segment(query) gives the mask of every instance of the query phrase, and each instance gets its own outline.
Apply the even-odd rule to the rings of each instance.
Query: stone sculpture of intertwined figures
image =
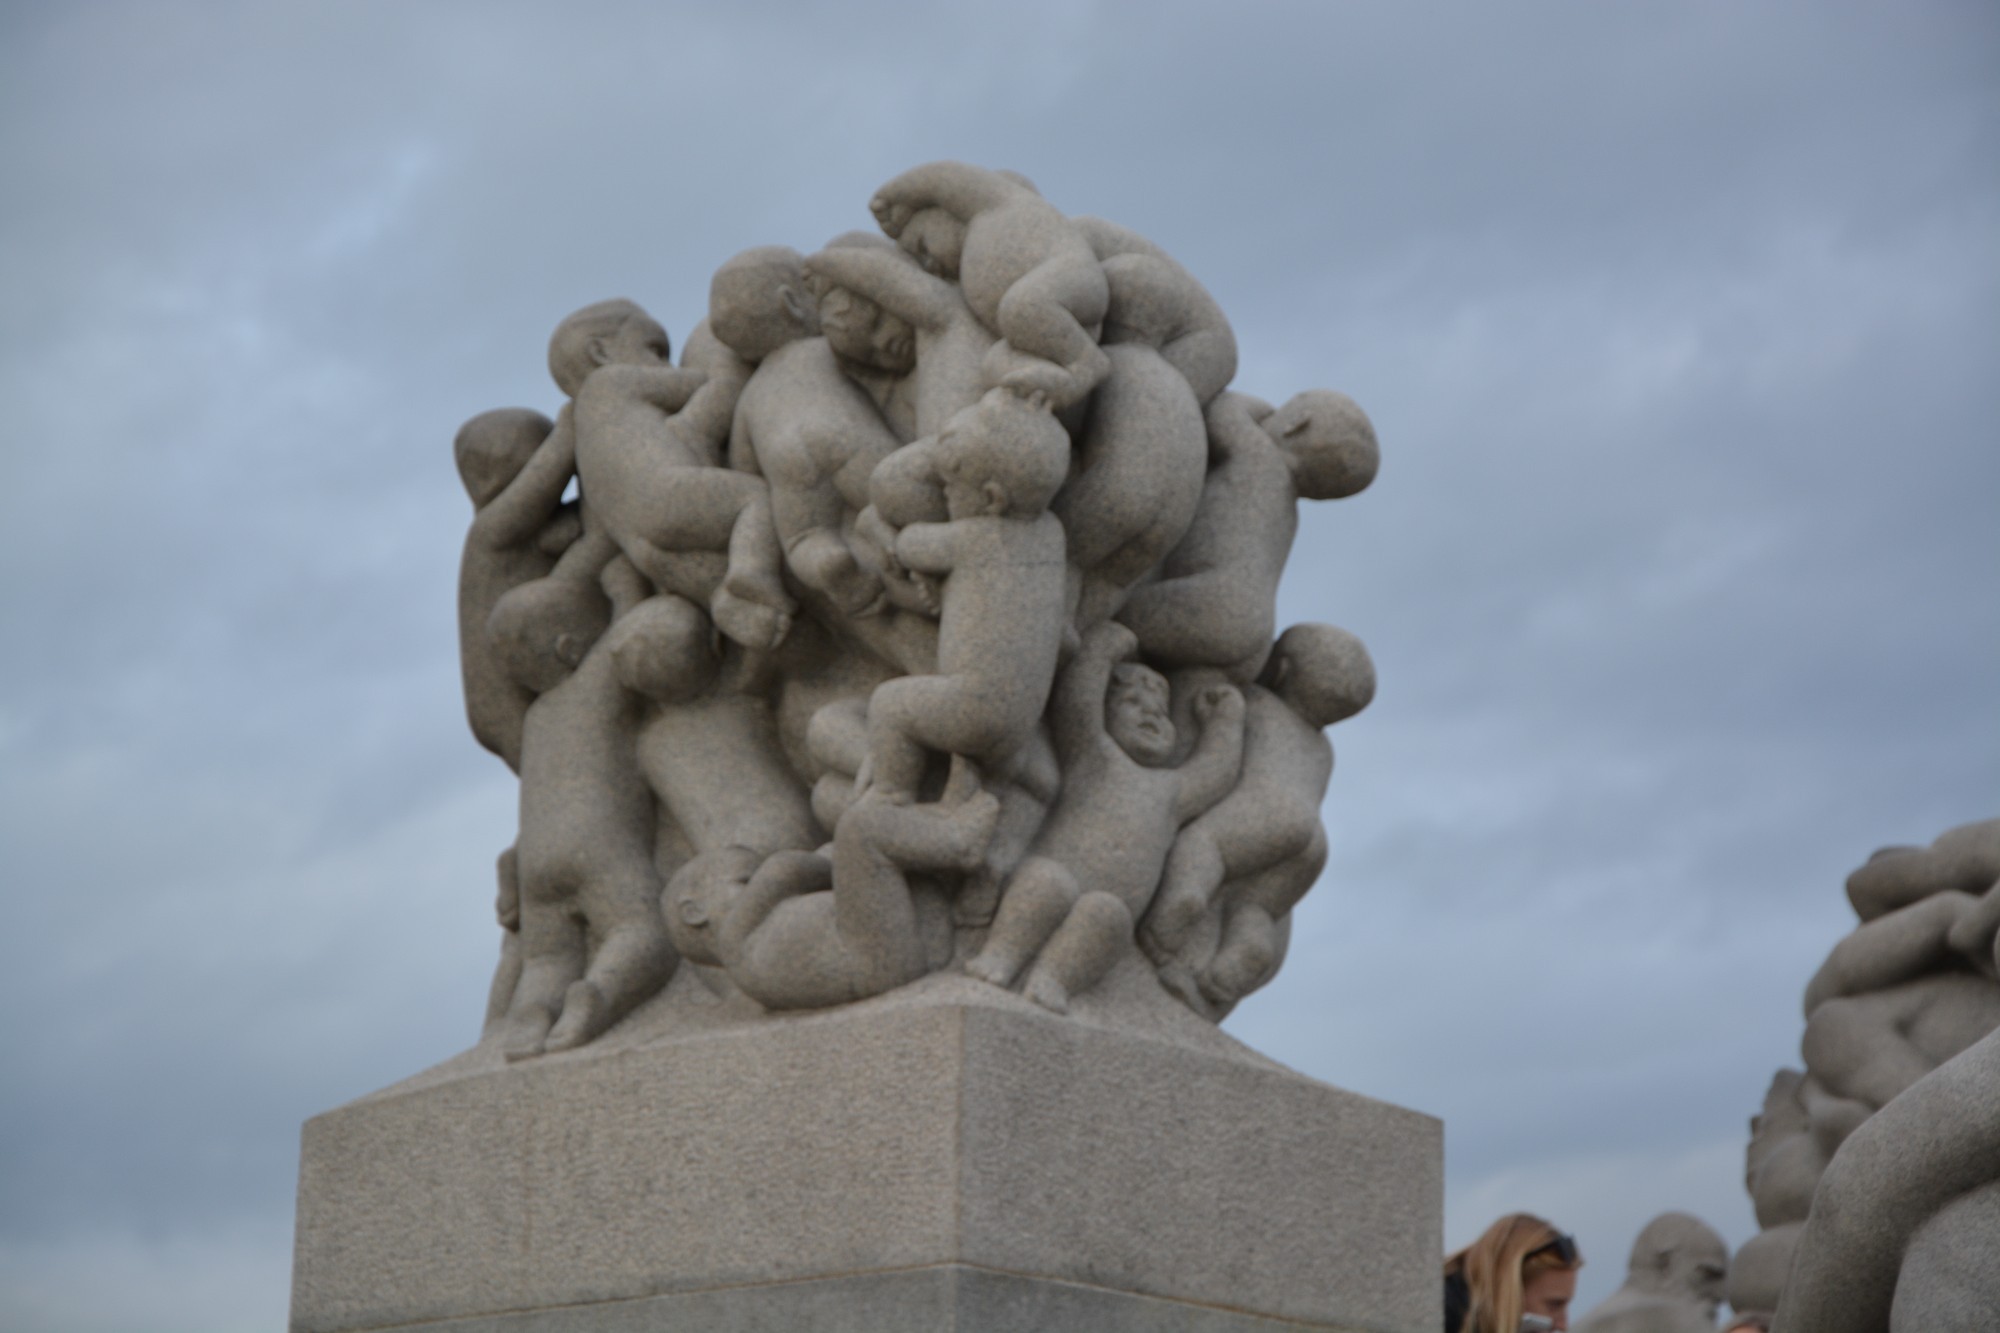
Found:
[[[1375,674],[1359,640],[1327,624],[1275,628],[1275,591],[1297,528],[1297,501],[1349,497],[1371,483],[1379,453],[1368,417],[1343,394],[1310,390],[1277,407],[1228,389],[1238,358],[1230,322],[1194,276],[1142,235],[1102,219],[1066,217],[1019,174],[939,161],[887,181],[869,203],[880,230],[839,235],[814,255],[764,245],[724,262],[675,365],[664,328],[630,300],[599,301],[562,320],[548,346],[559,414],[502,408],[469,420],[456,438],[457,466],[476,507],[462,562],[459,631],[471,729],[520,776],[519,838],[500,860],[499,916],[508,933],[488,1026],[511,1060],[584,1045],[684,976],[708,1002],[774,1011],[848,1004],[942,973],[964,974],[1062,1014],[1120,968],[1143,967],[1192,1010],[1214,1020],[1277,971],[1293,911],[1328,855],[1319,812],[1334,760],[1323,730],[1369,703]]]

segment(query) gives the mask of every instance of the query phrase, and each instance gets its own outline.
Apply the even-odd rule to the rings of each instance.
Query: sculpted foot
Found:
[[[1268,948],[1246,946],[1225,950],[1217,955],[1209,967],[1199,974],[1197,982],[1202,994],[1216,1007],[1230,1006],[1253,990],[1269,970],[1273,956]]]
[[[750,649],[769,650],[781,644],[789,631],[791,616],[772,607],[741,597],[724,587],[715,593],[710,606],[711,615],[718,630],[728,638]]]
[[[999,821],[1000,805],[996,795],[983,791],[956,807],[940,807],[950,811],[946,827],[947,838],[946,851],[953,868],[969,871],[979,867]]]
[[[1068,1013],[1070,995],[1066,988],[1053,978],[1046,969],[1037,969],[1030,977],[1024,988],[1023,994],[1034,1003],[1056,1014]]]
[[[546,1040],[555,1017],[545,1009],[537,1006],[532,1012],[513,1016],[506,1024],[502,1041],[505,1058],[510,1064],[544,1054]]]
[[[1139,931],[1139,942],[1151,960],[1163,967],[1178,951],[1207,910],[1208,905],[1198,893],[1187,891],[1171,891],[1162,895],[1147,916]]]
[[[1214,1021],[1213,1007],[1202,992],[1193,972],[1180,960],[1169,960],[1159,966],[1158,975],[1161,986],[1195,1013]]]
[[[966,963],[966,973],[974,978],[1003,989],[1009,986],[1018,967],[1017,961],[988,950]]]
[[[575,1048],[587,1043],[603,1029],[605,1004],[603,995],[596,985],[588,981],[580,980],[571,985],[565,994],[561,1015],[541,1047],[544,1052],[552,1053]]]

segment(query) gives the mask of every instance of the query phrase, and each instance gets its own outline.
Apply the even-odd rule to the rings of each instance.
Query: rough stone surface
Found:
[[[1135,230],[1099,218],[1069,219],[1019,174],[939,161],[897,175],[866,201],[881,232],[837,235],[815,254],[757,245],[722,264],[675,365],[668,330],[631,300],[595,301],[559,322],[548,348],[560,410],[495,409],[467,421],[454,447],[474,513],[461,564],[459,626],[467,709],[475,737],[520,775],[519,838],[502,856],[498,900],[505,939],[488,1015],[511,1058],[530,1059],[596,1042],[665,989],[684,962],[771,1011],[849,1004],[953,968],[1060,1013],[1141,948],[1169,993],[1212,1022],[1273,976],[1286,953],[1289,914],[1328,860],[1319,811],[1334,765],[1323,730],[1368,705],[1376,682],[1365,647],[1335,626],[1276,627],[1275,596],[1305,500],[1345,499],[1373,482],[1380,453],[1368,416],[1344,394],[1309,389],[1278,407],[1227,389],[1238,363],[1234,329],[1197,278]]]
[[[2000,1174],[2000,956],[2000,819],[1950,829],[1927,847],[1884,848],[1848,878],[1847,891],[1863,922],[1835,948],[1806,989],[1805,1071],[1780,1071],[1753,1126],[1745,1176],[1763,1230],[1738,1252],[1729,1277],[1729,1299],[1738,1310],[1778,1311],[1781,1328],[1823,1330],[1887,1328],[1893,1296],[1899,1328],[1941,1328],[1982,1299],[1989,1317],[2000,1285],[2000,1234],[1983,1205],[1960,1204]],[[1981,1253],[1987,1260],[1969,1268],[1953,1256]]]
[[[1307,1327],[1428,1330],[1436,1321],[1442,1186],[1440,1125],[1432,1119],[1303,1079],[1246,1051],[1162,996],[1153,1036],[1102,1026],[1087,1012],[1064,1020],[969,979],[941,977],[896,995],[819,1014],[752,1021],[715,1014],[709,1030],[509,1065],[490,1044],[428,1074],[312,1120],[304,1136],[292,1328],[314,1333],[540,1313],[529,1328],[623,1328],[561,1320],[634,1318],[625,1302],[655,1301],[666,1327],[776,1327],[777,1311],[825,1308],[853,1321],[881,1301],[897,1313],[883,1328],[1005,1327],[1004,1311],[1046,1307],[1050,1321],[1012,1327],[1250,1329],[1267,1320]],[[1159,994],[1137,965],[1110,985]],[[954,1264],[989,1276],[940,1278]]]
[[[1631,1252],[1626,1280],[1613,1295],[1587,1313],[1575,1325],[1576,1333],[1712,1333],[1729,1266],[1729,1251],[1721,1236],[1696,1217],[1672,1211],[1654,1219],[1639,1233]]]

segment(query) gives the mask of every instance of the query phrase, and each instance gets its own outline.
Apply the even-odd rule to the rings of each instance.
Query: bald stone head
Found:
[[[1729,1249],[1719,1234],[1695,1216],[1679,1212],[1667,1212],[1649,1222],[1636,1239],[1629,1260],[1627,1286],[1663,1296],[1687,1299],[1701,1304],[1711,1321],[1723,1296],[1729,1261]]]

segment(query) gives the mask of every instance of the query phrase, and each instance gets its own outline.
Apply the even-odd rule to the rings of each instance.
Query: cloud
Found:
[[[1242,388],[1276,400],[1315,384],[1351,392],[1377,421],[1385,468],[1366,495],[1306,508],[1280,615],[1345,624],[1368,640],[1383,683],[1375,706],[1337,729],[1328,875],[1299,911],[1290,966],[1230,1026],[1309,1074],[1445,1116],[1453,1242],[1491,1211],[1542,1206],[1582,1235],[1597,1283],[1646,1216],[1687,1206],[1741,1241],[1740,1144],[1772,1068],[1794,1057],[1802,983],[1849,921],[1839,881],[1871,848],[1993,813],[2000,616],[1980,579],[1996,565],[1993,349],[2000,344],[1993,14],[1976,7],[1689,4],[1645,15],[1583,3],[1400,9],[1053,3],[1000,9],[622,6],[580,17],[513,5],[104,5],[9,12],[0,46],[0,392],[13,409],[0,461],[0,871],[14,928],[0,938],[0,1062],[0,1311],[38,1327],[132,1326],[114,1290],[159,1291],[147,1326],[279,1319],[299,1120],[449,1055],[476,1030],[493,949],[491,857],[510,838],[512,784],[463,732],[451,601],[466,508],[447,449],[461,419],[502,403],[552,408],[545,333],[582,302],[629,293],[686,336],[716,263],[750,243],[809,245],[865,222],[868,190],[910,163],[946,155],[1025,169],[1063,207],[1129,222],[1164,243],[1217,293],[1243,341]]]

